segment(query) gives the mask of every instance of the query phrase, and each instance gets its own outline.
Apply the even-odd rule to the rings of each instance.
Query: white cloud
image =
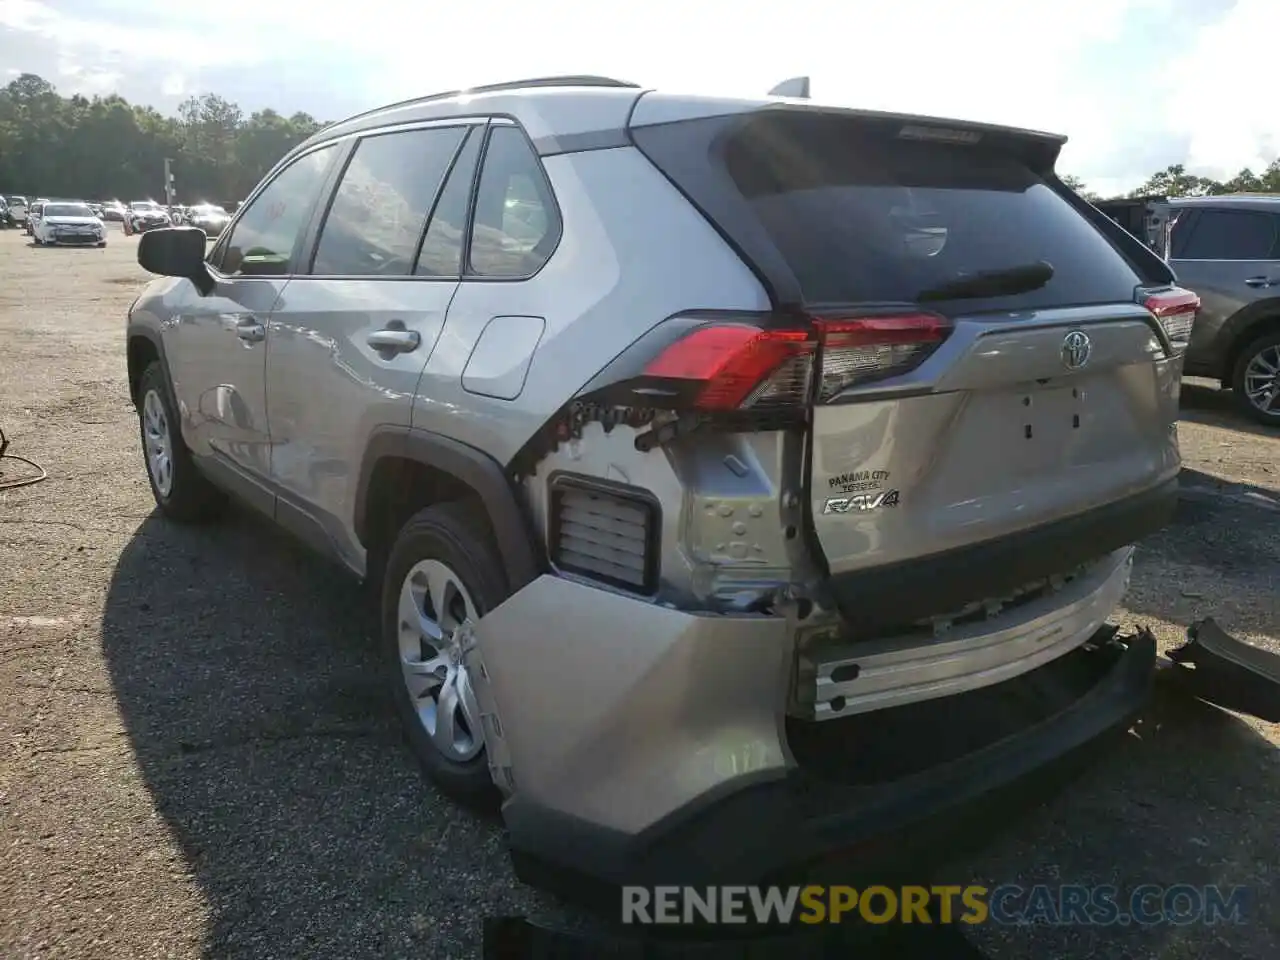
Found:
[[[194,90],[185,75],[175,72],[166,75],[160,85],[160,92],[167,96],[181,98],[189,96]]]
[[[267,48],[255,41],[256,31],[239,30],[235,43],[222,48],[211,47],[202,34],[182,24],[170,25],[165,23],[168,5],[156,5],[151,23],[126,25],[108,18],[100,19],[72,13],[40,0],[0,0],[0,27],[35,34],[54,41],[64,50],[100,56],[126,54],[137,60],[148,61],[181,60],[195,67],[206,65],[262,60]],[[140,1],[132,10],[138,15],[147,16],[149,4]]]
[[[0,41],[7,28],[55,42],[68,59],[101,77],[127,69],[126,83],[175,99],[211,87],[234,98],[257,97],[247,108],[305,109],[329,119],[335,103],[366,105],[495,80],[560,73],[601,73],[655,86],[709,93],[762,93],[785,76],[810,75],[815,98],[850,105],[1002,122],[1065,133],[1071,138],[1061,165],[1104,191],[1127,189],[1161,166],[1183,161],[1226,175],[1244,165],[1263,166],[1280,146],[1280,118],[1258,104],[1270,84],[1270,41],[1280,24],[1280,1],[1268,0],[1078,0],[1065,11],[1019,0],[900,0],[896,3],[837,4],[831,0],[792,0],[784,5],[742,1],[732,7],[667,0],[619,2],[474,0],[447,9],[417,0],[388,0],[351,10],[319,7],[311,0],[221,0],[216,4],[176,5],[158,0],[0,0]],[[287,73],[287,88],[308,101],[271,103]]]
[[[1171,71],[1177,79],[1172,95],[1165,105],[1165,123],[1186,128],[1191,136],[1188,166],[1208,175],[1230,176],[1246,165],[1258,172],[1280,154],[1280,115],[1274,107],[1276,37],[1280,36],[1280,4],[1274,0],[1239,0],[1221,20],[1201,30],[1191,47],[1171,52],[1171,61],[1179,66]]]

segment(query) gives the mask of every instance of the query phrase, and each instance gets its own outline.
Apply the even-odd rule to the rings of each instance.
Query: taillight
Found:
[[[670,381],[683,381],[693,386],[692,407],[703,411],[755,410],[802,405],[807,398],[813,347],[809,334],[802,330],[765,330],[754,326],[733,324],[703,326],[666,348],[645,367],[643,376]]]
[[[780,329],[736,322],[714,323],[698,327],[669,345],[645,365],[642,376],[649,386],[635,385],[633,389],[654,399],[656,407],[665,405],[657,397],[683,398],[672,405],[707,411],[743,411],[766,412],[802,409],[814,395],[812,384],[815,356],[821,355],[820,381],[816,393],[817,402],[827,402],[851,387],[905,373],[920,364],[951,332],[950,322],[942,316],[924,312],[882,313],[809,316],[803,330],[795,327]]]
[[[1140,290],[1139,298],[1143,305],[1156,317],[1176,351],[1184,350],[1189,343],[1193,327],[1201,302],[1199,296],[1193,292],[1176,287],[1156,291]]]
[[[951,333],[951,324],[946,318],[935,314],[921,312],[814,319],[822,344],[822,366],[818,397],[818,402],[826,402],[850,387],[903,374],[919,366]]]

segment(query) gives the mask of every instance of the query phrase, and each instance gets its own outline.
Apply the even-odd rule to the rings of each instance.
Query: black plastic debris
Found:
[[[1187,631],[1188,643],[1167,653],[1174,666],[1166,674],[1180,687],[1199,699],[1230,710],[1248,714],[1272,723],[1280,722],[1280,656],[1236,638],[1225,632],[1211,617],[1192,624]]]

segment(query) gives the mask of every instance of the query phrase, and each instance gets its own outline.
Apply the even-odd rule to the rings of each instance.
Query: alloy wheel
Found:
[[[475,758],[484,747],[481,712],[467,668],[459,628],[478,619],[471,596],[454,570],[438,560],[428,559],[416,563],[406,574],[399,594],[398,637],[402,675],[418,720],[434,747],[447,759],[461,763]]]

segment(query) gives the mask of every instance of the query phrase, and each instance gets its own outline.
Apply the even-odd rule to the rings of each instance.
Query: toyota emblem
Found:
[[[1092,346],[1090,338],[1083,331],[1075,330],[1068,333],[1063,341],[1061,352],[1062,360],[1065,367],[1070,370],[1077,370],[1083,368],[1089,360]]]

